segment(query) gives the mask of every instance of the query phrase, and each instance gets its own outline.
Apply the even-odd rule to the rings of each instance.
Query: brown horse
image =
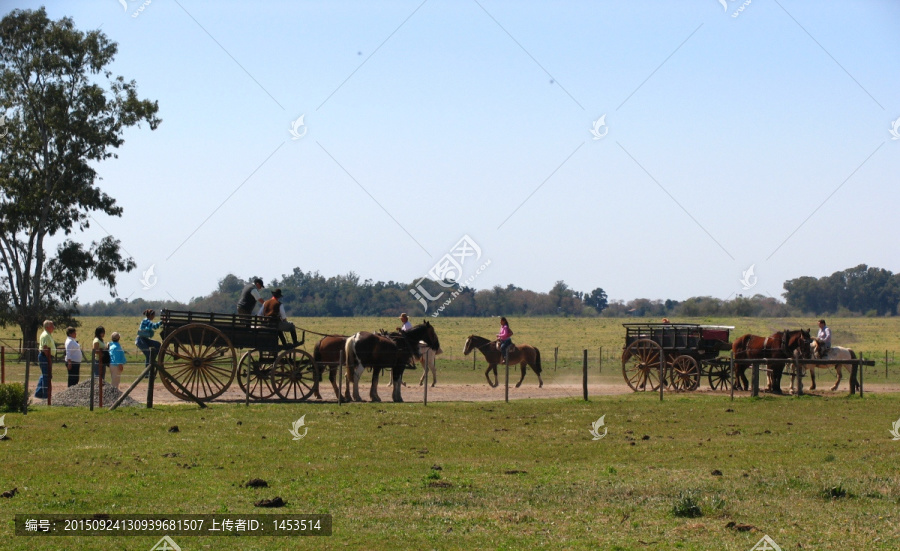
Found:
[[[748,334],[742,336],[734,341],[732,347],[734,359],[784,359],[785,362],[768,363],[770,371],[768,390],[776,394],[782,394],[781,387],[781,379],[786,361],[792,359],[796,353],[802,358],[810,358],[810,331],[801,329],[796,331],[784,331],[775,333],[768,337],[764,337]],[[750,364],[735,364],[735,389],[749,389],[749,384],[745,373]]]
[[[340,399],[340,390],[336,381],[338,369],[340,368],[341,352],[344,350],[347,337],[338,335],[329,335],[322,338],[315,346],[313,352],[313,358],[317,368],[314,377],[313,391],[316,399],[323,400],[319,390],[319,386],[325,366],[327,366],[329,371],[329,379],[333,387],[337,398]]]
[[[486,379],[491,387],[497,387],[499,383],[497,370],[497,366],[504,361],[501,353],[496,346],[496,341],[491,341],[478,335],[470,335],[466,341],[463,355],[467,355],[475,349],[480,351],[488,363],[488,367],[485,372]],[[539,388],[543,386],[540,352],[538,348],[522,344],[524,345],[516,345],[516,349],[509,352],[508,361],[510,365],[520,364],[521,376],[515,388],[520,387],[526,374],[526,366],[530,366],[537,376],[539,381]],[[489,374],[493,369],[494,379],[492,383]]]
[[[372,401],[381,402],[377,389],[379,376],[382,369],[391,368],[393,387],[392,397],[394,402],[403,402],[400,383],[404,370],[411,367],[419,352],[419,341],[423,341],[432,351],[440,348],[439,340],[433,327],[428,321],[406,332],[387,335],[382,335],[366,332],[360,332],[346,339],[345,356],[347,360],[347,382],[345,399],[350,402],[350,380],[354,381],[352,399],[356,401],[362,401],[358,389],[359,379],[365,367],[372,367],[373,375],[370,397]]]

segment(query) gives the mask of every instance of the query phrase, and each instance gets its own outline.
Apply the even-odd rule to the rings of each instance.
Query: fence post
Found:
[[[29,388],[30,364],[30,358],[27,353],[25,356],[26,359],[24,388],[24,397],[22,407],[23,414],[27,416],[28,410]]]
[[[862,352],[860,352],[859,357],[860,362],[859,369],[859,385],[860,397],[863,398],[863,389],[864,369],[865,365],[863,364],[864,356]]]
[[[338,405],[341,406],[343,402],[343,371],[344,355],[344,351],[342,348],[339,355],[338,378],[338,387],[339,391],[338,396]]]
[[[5,347],[0,346],[0,384],[5,384]]]
[[[509,402],[509,369],[508,354],[504,352],[505,374],[505,402]]]
[[[885,350],[885,377],[887,380],[888,376],[888,352],[889,351]],[[1,351],[0,351],[1,354],[3,352]]]
[[[153,406],[154,388],[155,377],[156,371],[156,367],[159,354],[159,350],[157,350],[156,357],[151,361],[149,373],[147,378],[148,382],[147,401],[146,408],[151,410]],[[152,348],[151,351],[152,354]]]
[[[751,390],[751,397],[758,397],[759,393],[759,363],[752,363]]]
[[[599,358],[598,373],[602,374],[602,368],[603,352],[603,348],[601,345],[600,349]]]
[[[558,370],[557,369],[557,364],[559,349],[558,345],[554,350],[554,371]]]
[[[803,396],[803,376],[802,369],[799,358],[796,355],[793,359],[794,363],[794,374],[796,390],[796,396]],[[813,364],[812,369],[814,369],[817,367]]]
[[[583,378],[582,382],[583,388],[583,396],[585,401],[588,401],[588,350],[584,348],[583,353]]]
[[[660,401],[663,402],[664,388],[665,384],[664,383],[663,372],[665,363],[665,353],[661,352],[659,360],[659,372],[658,376],[659,386],[659,391]]]
[[[96,360],[96,350],[92,349],[91,353],[90,376],[90,388],[89,409],[90,411],[94,411],[95,380],[95,370],[94,368]]]
[[[731,401],[735,400],[734,399],[734,389],[736,380],[735,371],[734,354],[733,349],[730,353],[730,370],[729,374],[730,386],[730,393]]]
[[[428,379],[429,365],[429,356],[434,353],[429,349],[425,351],[424,360],[424,396],[423,403],[427,408],[428,388],[429,384]]]

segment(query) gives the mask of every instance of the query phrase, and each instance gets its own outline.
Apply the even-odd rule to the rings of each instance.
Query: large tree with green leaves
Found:
[[[114,296],[117,273],[134,269],[136,263],[122,254],[119,241],[110,236],[86,245],[76,241],[75,234],[89,227],[94,212],[121,217],[122,208],[97,186],[96,164],[114,155],[113,150],[122,145],[124,129],[145,122],[154,130],[159,123],[157,102],[138,99],[135,82],[114,75],[106,68],[113,60],[118,47],[99,31],[82,32],[76,29],[71,19],[50,20],[43,8],[36,10],[13,10],[0,21],[0,109],[4,124],[0,134],[0,200],[0,325],[18,324],[26,341],[34,339],[43,319],[56,318],[57,323],[69,320],[78,286],[91,277],[109,286]]]

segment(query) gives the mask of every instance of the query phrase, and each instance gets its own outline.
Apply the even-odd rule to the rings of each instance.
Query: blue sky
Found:
[[[160,129],[130,128],[117,158],[98,165],[103,187],[126,209],[123,218],[98,217],[86,238],[115,234],[140,268],[120,277],[119,296],[185,300],[211,292],[223,275],[277,277],[297,267],[330,275],[352,272],[376,280],[412,281],[424,275],[463,235],[471,236],[491,264],[472,284],[478,289],[510,283],[545,292],[560,278],[579,291],[603,287],[612,299],[673,298],[761,293],[780,297],[784,280],[804,275],[821,276],[862,263],[899,271],[894,220],[900,193],[893,180],[900,171],[900,140],[891,140],[891,123],[900,117],[897,26],[900,3],[773,0],[727,2],[727,12],[717,0],[669,2],[528,2],[420,0],[384,2],[260,2],[153,0],[138,13],[142,1],[99,0],[92,2],[13,2],[14,7],[46,7],[51,17],[71,16],[79,29],[100,29],[120,45],[113,71],[138,82],[140,95],[160,102]],[[90,282],[79,292],[82,303],[109,297],[106,289]],[[594,141],[591,126],[605,113],[607,135]],[[294,141],[288,130],[302,114],[307,134]],[[151,265],[158,280],[148,291],[139,280]],[[745,291],[740,279],[752,264],[756,285]]]

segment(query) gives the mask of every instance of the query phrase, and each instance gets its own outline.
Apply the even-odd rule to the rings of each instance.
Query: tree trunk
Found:
[[[23,357],[33,362],[37,362],[37,356],[38,352],[37,347],[39,332],[42,328],[42,321],[35,319],[26,319],[20,323],[19,326],[23,336],[23,347],[26,349],[23,353]]]

